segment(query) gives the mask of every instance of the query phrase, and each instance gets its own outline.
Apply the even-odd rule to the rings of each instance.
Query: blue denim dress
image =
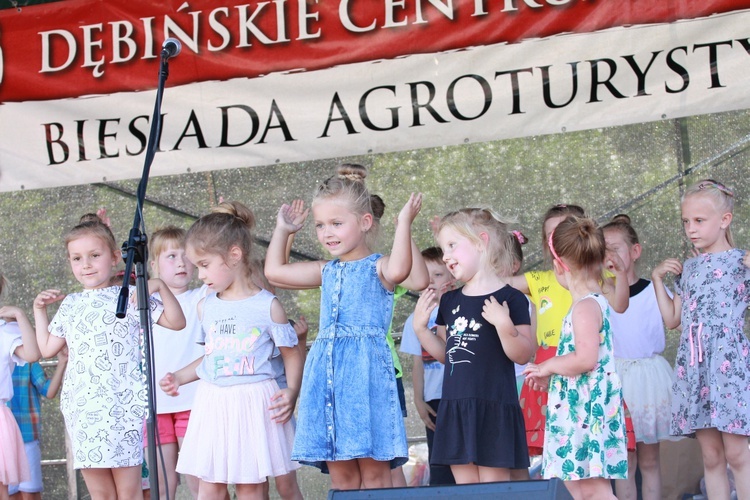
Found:
[[[319,333],[306,359],[299,403],[297,431],[292,454],[293,460],[320,468],[322,472],[328,472],[326,462],[366,458],[390,462],[392,468],[404,465],[408,456],[405,431],[398,398],[394,368],[386,337],[392,314],[393,293],[384,288],[378,276],[376,264],[381,255],[373,254],[358,261],[343,262],[336,260],[327,263],[322,272],[322,288]]]

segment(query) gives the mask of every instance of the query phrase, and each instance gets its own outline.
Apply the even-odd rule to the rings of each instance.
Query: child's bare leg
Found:
[[[699,442],[704,466],[704,472],[707,495],[710,499],[722,499],[730,497],[730,488],[726,469],[727,465],[726,457],[721,432],[714,428],[702,429],[696,431],[696,436]]]
[[[284,500],[302,500],[303,498],[297,480],[296,470],[275,478],[275,483],[278,494]]]
[[[370,458],[356,459],[356,461],[359,467],[362,483],[365,489],[380,488],[389,488],[393,487],[391,476],[390,462],[386,461],[378,461]]]
[[[236,496],[238,500],[265,500],[264,485],[268,485],[266,480],[265,482],[256,484],[239,484],[235,485]]]
[[[347,460],[343,461],[331,461],[327,462],[331,480],[331,488],[338,490],[350,490],[359,489],[362,484],[362,480],[359,467],[356,460]]]
[[[116,488],[117,498],[121,499],[128,498],[135,498],[142,497],[143,493],[141,479],[141,466],[128,467],[114,468],[110,469]]]
[[[510,469],[506,468],[491,467],[477,466],[477,469],[479,477],[479,482],[483,483],[487,482],[510,481]]]
[[[619,479],[615,480],[616,496],[618,500],[637,500],[637,489],[635,479],[638,462],[636,451],[628,451],[627,455],[628,459],[628,464],[627,479]]]
[[[9,498],[8,485],[6,485],[2,483],[0,483],[0,500],[8,500]]]
[[[610,480],[605,478],[590,478],[578,481],[582,500],[612,500],[616,499],[611,487]]]
[[[637,443],[638,466],[641,472],[642,482],[642,494],[643,500],[661,500],[660,452],[659,443],[649,444]]]
[[[188,488],[193,498],[197,498],[200,480],[194,476],[185,474],[183,475]],[[179,448],[181,449],[185,437],[179,437],[178,435],[177,439]],[[170,497],[174,499],[174,496]]]
[[[472,464],[449,465],[457,484],[468,484],[479,483],[480,479],[478,467],[472,463]]]
[[[750,450],[748,447],[748,436],[736,435],[722,432],[721,435],[724,446],[726,459],[733,473],[737,495],[738,499],[746,499],[750,498]]]
[[[528,468],[522,468],[518,469],[510,469],[510,481],[519,481],[530,480],[530,476]]]
[[[227,484],[223,483],[213,483],[201,480],[199,480],[199,485],[198,500],[225,500],[228,496]]]
[[[407,485],[405,476],[403,470],[404,469],[400,466],[396,468],[390,470],[391,475],[392,485],[394,487],[406,487]]]
[[[148,462],[149,471],[155,471],[158,476],[158,480],[160,499],[166,500],[168,492],[169,498],[174,500],[178,481],[178,475],[175,469],[178,456],[178,447],[177,443],[168,443],[160,446],[161,450],[157,449],[156,456],[158,465],[156,466]],[[144,454],[148,460],[148,448],[146,448]],[[153,478],[155,472],[151,472],[149,477]],[[164,460],[164,465],[162,468],[162,455]]]

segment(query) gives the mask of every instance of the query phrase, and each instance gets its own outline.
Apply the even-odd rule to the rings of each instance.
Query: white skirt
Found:
[[[271,403],[270,398],[280,389],[274,380],[223,387],[199,380],[197,389],[183,445],[180,451],[176,471],[195,476],[206,482],[232,484],[255,484],[265,482],[268,477],[280,476],[300,468],[299,463],[291,461],[291,451],[294,439],[294,428],[291,421],[281,424],[272,421],[268,407]]]
[[[655,355],[650,358],[632,359],[615,359],[617,372],[621,380],[623,397],[632,419],[636,442],[651,444],[670,439],[672,373],[672,369],[667,361],[661,355]]]

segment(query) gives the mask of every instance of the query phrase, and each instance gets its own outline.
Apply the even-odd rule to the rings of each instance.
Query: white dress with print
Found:
[[[142,434],[146,410],[147,397],[141,363],[140,320],[136,307],[129,305],[125,319],[117,319],[115,313],[120,287],[116,286],[71,294],[64,299],[49,328],[51,334],[66,339],[69,350],[69,360],[63,383],[60,406],[73,447],[75,468],[104,468],[142,466],[143,450]],[[154,323],[161,314],[162,304],[152,298],[149,303]]]

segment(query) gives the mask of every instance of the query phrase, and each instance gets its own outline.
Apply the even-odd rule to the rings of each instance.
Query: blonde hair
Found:
[[[367,175],[367,170],[364,166],[356,164],[341,164],[337,169],[337,173],[323,182],[316,190],[313,197],[313,205],[320,200],[331,198],[341,199],[346,201],[351,211],[361,217],[362,215],[369,214],[373,215],[373,211],[371,201],[371,196],[365,185],[365,179]]]
[[[109,248],[113,254],[119,254],[120,250],[116,243],[114,236],[109,226],[103,222],[101,218],[96,214],[88,213],[82,216],[79,220],[79,224],[74,227],[65,234],[64,239],[65,246],[67,251],[69,243],[84,236],[89,235],[100,238]]]
[[[252,211],[240,202],[233,201],[231,202],[223,202],[213,208],[209,214],[203,216],[191,226],[185,237],[185,244],[202,253],[215,254],[226,258],[229,254],[232,247],[237,246],[242,252],[242,263],[247,277],[252,278],[254,265],[252,253],[253,243],[253,237],[252,230],[255,225],[255,217]]]
[[[171,246],[177,248],[184,248],[185,244],[186,230],[173,225],[169,225],[160,228],[152,233],[149,243],[149,253],[152,261],[157,261],[159,256]]]
[[[728,213],[732,214],[734,207],[734,192],[723,184],[712,179],[703,179],[688,187],[682,197],[681,202],[684,202],[689,196],[702,195],[712,200],[716,209],[723,214]],[[725,231],[725,235],[730,246],[734,247],[733,237],[731,231],[731,222]]]
[[[606,245],[602,229],[598,225],[592,218],[587,217],[569,216],[556,227],[552,234],[552,247],[559,258],[563,259],[573,268],[586,272],[601,281],[603,277],[603,267],[606,251]]]
[[[445,228],[450,228],[478,245],[484,243],[479,234],[485,232],[489,236],[485,255],[491,267],[501,276],[511,276],[514,260],[507,224],[492,209],[482,208],[464,208],[445,215],[441,220],[438,227],[438,234]]]

